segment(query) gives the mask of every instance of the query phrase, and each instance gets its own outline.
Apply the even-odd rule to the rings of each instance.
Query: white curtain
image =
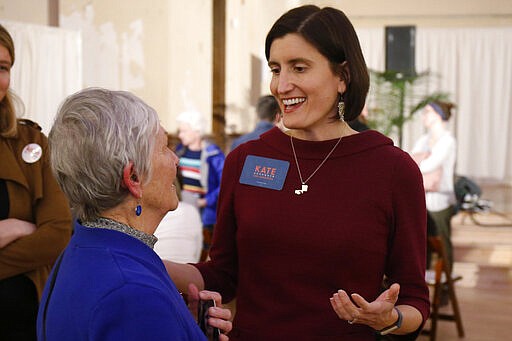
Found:
[[[512,27],[484,28],[427,28],[417,27],[416,32],[416,72],[428,71],[439,78],[433,77],[428,86],[428,92],[440,91],[449,93],[451,101],[458,105],[450,126],[458,142],[457,173],[463,175],[481,179],[493,179],[512,183]],[[383,71],[385,48],[384,28],[357,29],[369,68]],[[403,148],[409,150],[422,131],[419,115],[416,119],[406,124]]]
[[[383,27],[382,28],[362,29],[356,29],[356,30],[365,59],[367,65],[369,69],[383,71],[385,68],[385,31]]]
[[[15,47],[15,62],[11,74],[11,88],[21,99],[25,106],[25,112],[22,116],[36,122],[43,128],[43,132],[48,134],[58,107],[64,98],[82,88],[82,46],[80,32],[67,30],[59,28],[8,21],[0,21],[3,26],[9,31],[13,39]]]

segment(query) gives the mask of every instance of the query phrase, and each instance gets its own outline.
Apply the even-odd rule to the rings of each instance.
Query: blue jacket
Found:
[[[206,340],[167,273],[161,260],[152,249],[137,239],[121,232],[105,229],[85,227],[75,222],[74,233],[63,255],[47,310],[46,325],[46,341],[75,340],[104,340]],[[43,310],[48,298],[48,281],[44,291],[38,314],[37,328],[38,340],[43,340],[42,329]]]
[[[206,206],[201,211],[201,216],[203,225],[214,225],[216,222],[216,211],[220,187],[222,173],[224,165],[225,156],[220,147],[212,143],[204,142],[201,154],[201,166],[200,170],[201,174],[201,180],[200,180],[202,187],[206,189],[206,193],[204,197],[207,202]],[[185,145],[179,144],[176,148],[176,153],[179,158],[185,153],[186,149]]]

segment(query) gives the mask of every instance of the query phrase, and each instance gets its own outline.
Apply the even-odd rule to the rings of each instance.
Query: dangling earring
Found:
[[[338,108],[339,120],[343,122],[345,121],[344,117],[345,109],[345,104],[343,100],[342,96],[340,96],[340,100],[338,104]]]
[[[136,216],[140,216],[142,212],[142,208],[140,204],[138,204],[135,209],[135,212]]]

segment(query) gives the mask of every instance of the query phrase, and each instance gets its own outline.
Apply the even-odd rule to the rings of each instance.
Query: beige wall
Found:
[[[405,24],[413,24],[419,26],[479,26],[512,25],[512,1],[508,0],[414,0],[410,1],[404,0],[388,0],[384,1],[378,0],[352,1],[320,0],[313,1],[320,6],[332,6],[343,10],[351,19],[355,25],[378,26]]]
[[[168,121],[167,129],[172,132],[176,132],[175,118],[179,113],[187,109],[196,109],[203,113],[207,121],[207,127],[211,127],[212,105],[212,2],[208,0],[171,1],[168,14],[170,18],[168,29],[169,50],[168,59],[159,61],[163,64],[167,63],[170,71],[165,75],[169,80],[169,86],[167,90],[168,100]]]
[[[63,27],[83,29],[85,86],[101,86],[132,91],[157,110],[165,128],[172,132],[176,130],[174,118],[183,110],[193,108],[204,112],[207,120],[211,121],[211,5],[209,0],[178,1],[158,0],[143,1],[137,0],[93,0],[87,1],[61,0],[60,22]]]
[[[45,0],[24,0],[20,1],[8,0],[0,0],[0,18],[13,21],[28,22],[33,24],[48,25],[48,2]]]
[[[59,0],[60,23],[62,27],[81,30],[84,47],[84,86],[101,86],[132,91],[141,97],[158,111],[165,127],[174,132],[176,128],[174,119],[179,112],[191,107],[204,111],[211,125],[212,37],[212,0]],[[350,17],[356,27],[380,26],[406,24],[421,26],[512,26],[512,0],[417,0],[413,1],[397,0],[361,0],[357,1],[323,0],[309,1],[287,0],[227,0],[226,109],[227,133],[249,131],[254,125],[253,105],[258,95],[268,93],[269,73],[264,56],[264,41],[266,33],[274,21],[287,9],[307,3],[340,8]],[[0,18],[45,25],[48,21],[48,0],[0,0]]]

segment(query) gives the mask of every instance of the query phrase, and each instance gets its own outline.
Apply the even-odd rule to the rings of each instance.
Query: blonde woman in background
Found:
[[[8,31],[0,24],[0,254],[0,340],[36,340],[36,319],[39,300],[52,265],[69,240],[71,233],[71,215],[67,201],[50,170],[47,138],[36,123],[26,119],[17,119],[14,104],[15,98],[10,89],[11,68],[15,60],[15,51],[13,41]]]

